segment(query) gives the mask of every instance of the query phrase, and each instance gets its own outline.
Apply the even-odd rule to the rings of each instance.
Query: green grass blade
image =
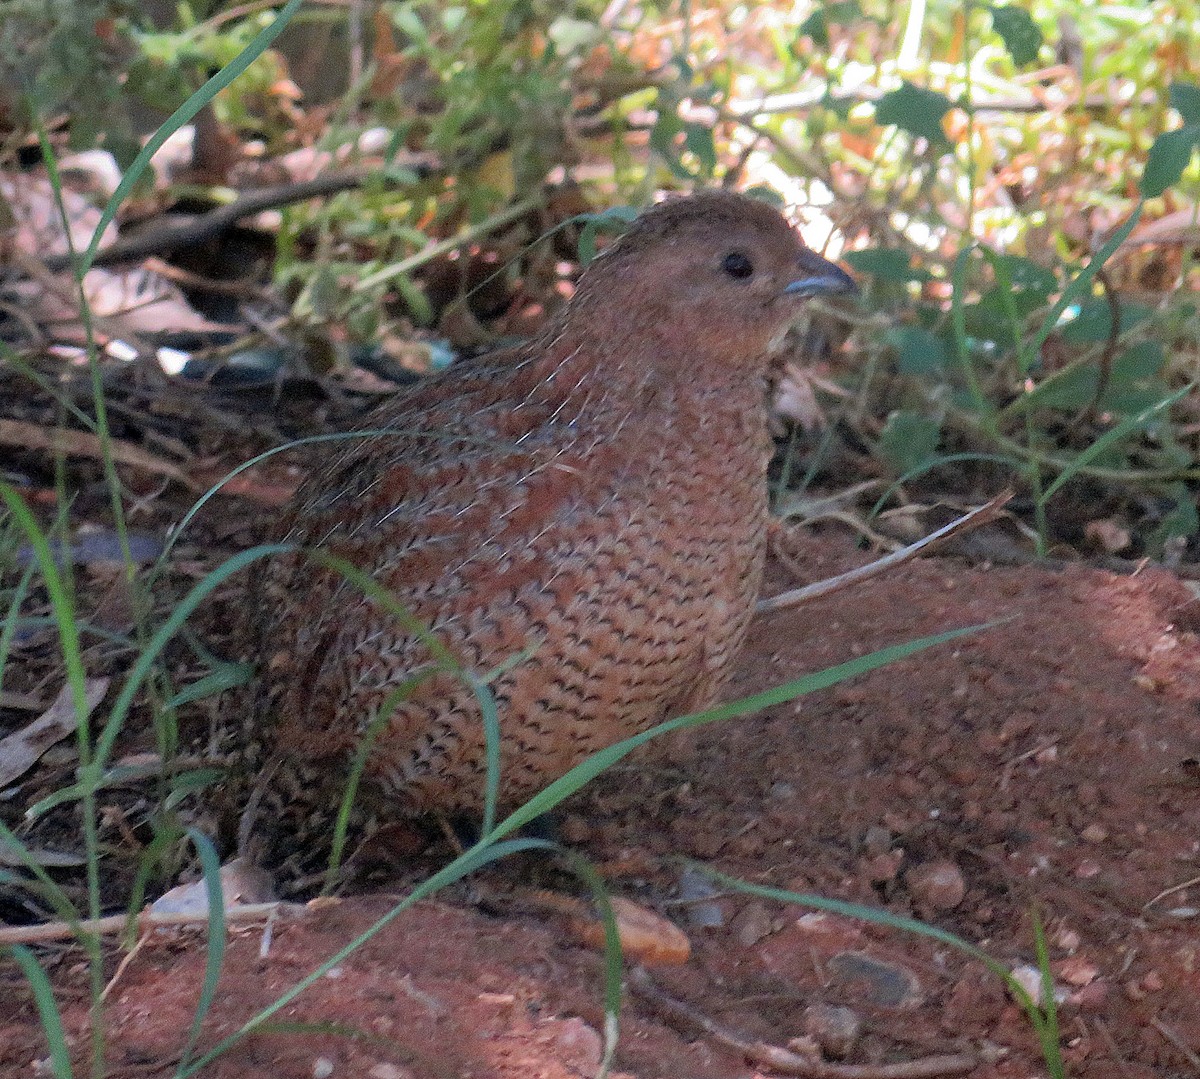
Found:
[[[43,814],[55,805],[81,797],[90,785],[94,787],[102,782],[104,766],[138,691],[152,669],[160,653],[184,622],[207,597],[228,578],[261,558],[291,550],[288,545],[274,544],[253,547],[232,557],[197,583],[173,610],[168,618],[139,654],[113,706],[109,717],[98,739],[93,760],[82,769],[79,782],[48,796],[26,810],[26,817],[31,819]]]
[[[148,141],[132,162],[104,209],[88,247],[81,259],[78,270],[81,275],[90,268],[95,258],[104,232],[156,153],[176,131],[190,121],[226,87],[242,74],[276,39],[302,4],[304,0],[288,0],[275,19],[255,36],[241,53],[209,79],[172,114]]]
[[[276,1000],[199,1058],[178,1071],[176,1079],[184,1079],[195,1074],[246,1036],[260,1029],[267,1020],[289,1004],[331,969],[341,963],[405,911],[417,903],[483,866],[508,855],[541,846],[545,841],[529,839],[513,839],[498,843],[478,844],[417,886],[412,892],[369,927],[290,988]]]
[[[0,688],[3,687],[8,658],[18,625],[18,617],[21,606],[27,596],[30,583],[36,566],[29,564],[15,587],[2,623],[0,623]]]
[[[1108,431],[1071,460],[1063,470],[1045,489],[1038,500],[1043,507],[1059,489],[1108,446],[1119,442],[1138,429],[1147,424],[1157,415],[1191,392],[1197,386],[1193,381],[1172,394],[1139,413],[1126,419]]]
[[[48,540],[22,498],[7,484],[0,482],[0,497],[28,541],[49,596],[76,714],[81,717],[88,715],[85,686],[86,676],[82,660],[78,630],[70,594]],[[81,758],[86,761],[89,755],[88,724],[82,721],[78,727],[81,739]]]
[[[1048,338],[1057,327],[1064,312],[1085,295],[1096,275],[1133,231],[1140,219],[1145,203],[1142,198],[1124,224],[1117,229],[1084,268],[1069,283],[1058,300],[1047,313],[1041,327],[1027,349],[1031,355],[1037,356]]]
[[[32,951],[24,945],[13,945],[10,949],[32,990],[43,1032],[47,1039],[53,1075],[58,1079],[72,1079],[72,1069],[63,1025],[50,983]]]
[[[208,501],[228,483],[239,475],[276,455],[304,446],[333,442],[403,435],[408,437],[450,440],[468,445],[505,450],[512,450],[514,443],[477,436],[449,435],[444,432],[429,432],[379,428],[328,433],[300,438],[264,451],[238,465],[206,490],[189,508],[171,533],[151,572],[155,574],[164,567],[174,546],[181,534]]]
[[[1008,465],[1016,471],[1022,468],[1020,460],[1005,455],[977,452],[960,452],[937,457],[914,467],[907,471],[891,484],[880,496],[868,514],[868,519],[872,519],[879,514],[886,503],[898,489],[915,478],[944,465],[962,462],[990,462]]]
[[[782,685],[702,712],[672,719],[597,752],[573,768],[499,823],[492,834],[498,837],[510,833],[551,809],[641,745],[670,732],[720,721],[798,698],[895,662],[934,646],[986,629],[991,625],[976,625],[891,646],[833,667],[798,678]]]
[[[412,693],[414,689],[434,674],[437,670],[432,668],[406,680],[387,695],[378,712],[358,742],[345,785],[334,827],[326,873],[326,880],[321,891],[323,895],[332,893],[337,881],[337,876],[348,835],[351,814],[361,780],[371,751],[379,736],[390,721],[395,708]]]
[[[1042,920],[1036,909],[1031,911],[1037,964],[1041,977],[1041,997],[1040,1022],[1034,1022],[1042,1051],[1051,1079],[1064,1079],[1065,1071],[1061,1056],[1059,1027],[1054,982]]]
[[[971,942],[951,932],[915,919],[864,905],[752,883],[725,874],[710,867],[688,860],[688,865],[727,889],[758,897],[823,911],[925,937],[945,944],[979,962],[1004,982],[1007,989],[1024,1010],[1039,1039],[1052,1079],[1064,1079],[1058,1045],[1058,1026],[1053,1001],[1053,987],[1044,937],[1039,922],[1035,920],[1035,942],[1044,983],[1043,993],[1051,1003],[1044,1011],[1006,967]]]
[[[195,846],[200,859],[208,906],[205,970],[201,991],[187,1042],[182,1054],[177,1074],[182,1075],[199,1037],[203,1021],[212,1006],[223,965],[226,941],[226,920],[219,859],[210,839],[193,828],[188,828],[187,834]]]

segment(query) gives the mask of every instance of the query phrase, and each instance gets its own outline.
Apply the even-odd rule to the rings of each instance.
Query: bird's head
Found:
[[[652,326],[680,343],[690,355],[720,357],[725,363],[754,360],[765,355],[810,298],[855,292],[857,286],[844,270],[810,250],[783,216],[764,201],[728,192],[712,192],[667,201],[644,213],[614,245],[593,264],[580,283],[578,298],[593,318],[603,317],[608,328],[622,326],[627,333],[644,333]]]

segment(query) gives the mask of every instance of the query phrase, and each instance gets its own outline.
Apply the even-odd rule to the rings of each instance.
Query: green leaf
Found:
[[[1152,542],[1159,550],[1167,540],[1177,537],[1190,537],[1200,532],[1200,519],[1194,494],[1185,483],[1173,485],[1169,493],[1175,503],[1173,509],[1165,515],[1152,537]]]
[[[1128,416],[1075,456],[1056,478],[1047,486],[1038,499],[1038,504],[1044,507],[1058,490],[1083,468],[1095,461],[1135,433],[1152,426],[1163,413],[1184,396],[1194,391],[1195,385],[1189,383],[1136,415]]]
[[[1097,404],[1100,410],[1127,415],[1141,412],[1157,403],[1171,391],[1155,376],[1166,360],[1160,343],[1147,341],[1131,347],[1114,360],[1109,376],[1107,387]],[[1093,403],[1099,383],[1099,368],[1095,362],[1078,361],[1044,378],[1036,387],[1013,402],[1006,411],[1010,415],[1025,414],[1036,408],[1053,408],[1071,412],[1084,408]]]
[[[702,176],[711,176],[716,167],[717,157],[712,128],[704,124],[691,122],[686,124],[684,128],[685,134],[684,147],[694,155],[700,163]]]
[[[206,675],[184,687],[167,703],[166,708],[174,709],[186,704],[222,693],[230,689],[248,684],[254,676],[254,667],[251,663],[222,662],[218,667]]]
[[[1159,135],[1151,146],[1140,183],[1141,192],[1147,197],[1155,197],[1164,193],[1166,189],[1177,183],[1190,163],[1194,152],[1200,145],[1200,123],[1190,123],[1182,128]]]
[[[1114,362],[1111,375],[1112,381],[1133,381],[1152,378],[1159,374],[1165,362],[1165,353],[1161,342],[1148,340],[1133,345],[1118,357]]]
[[[583,214],[575,219],[583,224],[578,243],[579,261],[584,267],[596,257],[596,235],[602,230],[618,234],[623,232],[638,215],[637,209],[629,206],[616,206],[594,214]]]
[[[940,420],[907,410],[897,410],[890,414],[880,437],[879,446],[880,451],[890,463],[900,471],[908,471],[918,468],[933,457],[939,444],[941,425]]]
[[[1098,410],[1103,413],[1110,413],[1120,416],[1128,416],[1141,412],[1150,407],[1170,392],[1170,387],[1160,379],[1153,378],[1139,381],[1111,382],[1098,403]],[[1175,467],[1189,468],[1193,461],[1188,457]]]
[[[942,120],[953,104],[944,94],[918,87],[905,81],[900,88],[884,95],[877,103],[875,118],[880,125],[894,125],[915,136],[925,138],[932,146],[949,147],[949,142],[942,127]]]
[[[766,184],[759,184],[745,190],[744,194],[763,202],[781,211],[786,208],[786,200],[778,191]]]
[[[689,181],[697,178],[696,174],[685,167],[680,159],[680,153],[676,143],[677,136],[684,131],[684,123],[674,112],[662,111],[659,115],[650,133],[649,140],[650,145],[662,158],[671,172],[676,178]]]
[[[826,49],[830,45],[829,26],[847,24],[860,17],[862,13],[858,0],[832,0],[813,12],[799,27],[799,34],[811,37],[816,45]]]
[[[1016,348],[1017,343],[1012,322],[1005,310],[998,295],[994,289],[981,296],[979,303],[963,305],[963,322],[965,330],[975,348],[983,347],[977,342],[991,342],[1006,349]]]
[[[1200,87],[1193,83],[1173,82],[1169,89],[1169,100],[1171,107],[1178,111],[1186,124],[1195,124],[1200,123]]]
[[[932,276],[926,271],[912,266],[911,256],[908,251],[900,248],[888,248],[876,247],[846,253],[843,257],[844,261],[857,271],[870,274],[883,280],[904,283],[912,281],[927,281]]]
[[[1074,318],[1061,326],[1061,339],[1068,344],[1095,344],[1107,341],[1111,333],[1111,311],[1108,301],[1103,298],[1091,298],[1081,303]],[[1120,331],[1125,333],[1144,321],[1152,313],[1149,307],[1139,304],[1120,304]]]
[[[887,331],[886,340],[897,352],[897,369],[901,374],[916,375],[937,374],[942,372],[948,364],[949,354],[945,344],[941,338],[927,330],[912,326],[903,326]]]
[[[1025,414],[1037,408],[1054,408],[1066,411],[1076,411],[1085,407],[1095,398],[1099,375],[1096,365],[1085,363],[1076,363],[1055,372],[1017,400],[1008,410],[1010,414]]]
[[[433,320],[433,308],[423,288],[407,275],[400,275],[393,280],[392,284],[401,297],[413,320],[418,326],[429,326]]]
[[[1029,65],[1036,60],[1044,40],[1041,30],[1034,21],[1029,12],[1022,8],[1010,5],[993,5],[990,9],[994,28],[1001,38],[1014,63],[1019,67]]]
[[[830,44],[828,29],[827,12],[823,9],[817,9],[799,26],[799,33],[803,36],[809,36],[819,48],[828,48]]]
[[[996,260],[1006,268],[1012,287],[1038,293],[1044,299],[1058,290],[1058,280],[1054,272],[1025,257],[1014,255],[996,255]]]

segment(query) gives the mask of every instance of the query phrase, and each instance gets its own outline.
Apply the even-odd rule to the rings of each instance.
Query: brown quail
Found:
[[[517,349],[461,363],[376,409],[364,427],[395,432],[345,442],[300,491],[278,535],[298,548],[321,548],[360,567],[433,631],[466,668],[485,673],[529,648],[533,653],[492,682],[502,733],[501,804],[515,806],[598,749],[715,701],[746,630],[759,586],[767,521],[767,380],[771,347],[810,297],[853,290],[849,276],[808,249],[778,212],[763,202],[730,193],[708,193],[666,202],[646,213],[586,270],[564,312],[539,336]],[[296,553],[280,557],[267,569],[261,619],[265,670],[255,735],[304,794],[340,792],[356,749],[392,691],[434,662],[426,645],[354,584]],[[484,737],[477,698],[460,679],[441,673],[420,682],[382,725],[367,762],[363,792],[377,815],[401,817],[426,810],[475,812],[484,797]]]

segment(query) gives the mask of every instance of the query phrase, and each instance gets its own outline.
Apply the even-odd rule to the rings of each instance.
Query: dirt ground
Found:
[[[1180,1079],[1200,1072],[1200,602],[1187,585],[1159,568],[1123,576],[1086,568],[990,567],[932,558],[804,608],[758,619],[730,692],[740,696],[892,643],[976,622],[1000,625],[822,693],[702,731],[672,753],[634,760],[572,800],[560,828],[573,847],[606,870],[615,892],[668,916],[691,937],[692,959],[652,973],[661,990],[743,1038],[783,1046],[808,1032],[826,1051],[814,1075],[887,1079],[922,1073],[886,1067],[948,1054],[973,1054],[972,1079],[1045,1075],[1034,1033],[1002,985],[981,963],[928,938],[737,894],[710,891],[673,856],[686,855],[749,881],[863,903],[915,916],[967,938],[1008,968],[1034,963],[1034,914],[1043,920],[1060,999],[1061,1042],[1068,1075],[1080,1079]],[[559,916],[475,906],[466,886],[401,916],[276,1016],[288,1028],[248,1038],[206,1070],[221,1078],[365,1076],[375,1079],[550,1079],[594,1074],[602,1050],[602,959],[569,934]],[[170,1075],[185,1041],[204,972],[203,940],[196,931],[153,933],[117,977],[107,1001],[112,1077]],[[264,955],[261,924],[232,932],[216,1004],[199,1041],[212,1046],[389,909],[395,888],[279,919]],[[716,1079],[775,1074],[626,993],[615,1069],[629,1076]],[[0,968],[0,1075],[50,1074],[35,1011],[12,966]],[[866,559],[843,534],[805,532],[787,542],[806,579],[828,576]],[[84,1044],[86,1001],[78,953],[64,952],[55,968],[68,1029]],[[766,591],[792,586],[792,572],[774,566]]]

